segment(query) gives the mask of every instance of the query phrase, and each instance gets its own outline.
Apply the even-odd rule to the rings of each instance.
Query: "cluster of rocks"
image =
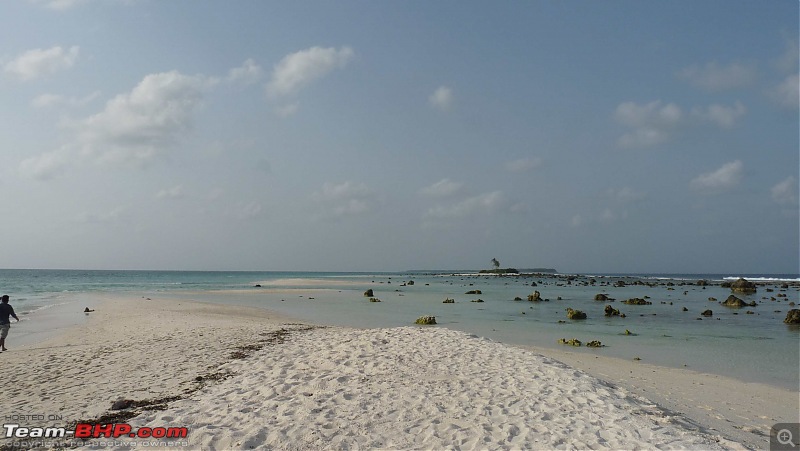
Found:
[[[422,325],[433,325],[437,324],[436,322],[436,318],[433,316],[423,316],[418,318],[415,322],[415,324]]]
[[[478,295],[482,294],[482,291],[480,290],[471,290],[467,292],[464,294],[471,295]]]
[[[571,308],[567,308],[566,310],[567,314],[567,318],[573,320],[578,320],[587,319],[587,314],[579,310],[576,310]]]
[[[442,302],[446,304],[449,303],[455,303],[455,300],[451,298],[447,298]]]
[[[739,308],[748,306],[753,307],[757,306],[757,303],[754,301],[747,303],[743,300],[739,298],[734,295],[730,295],[725,301],[720,304],[724,306]]]
[[[604,310],[604,314],[606,317],[615,316],[619,316],[624,318],[625,316],[624,314],[620,314],[619,310],[615,309],[610,305],[606,305],[605,309]]]
[[[615,299],[609,297],[605,294],[599,293],[601,294],[596,294],[594,298],[595,301],[605,301],[603,302],[610,301],[614,301]]]
[[[570,339],[560,338],[557,343],[567,345],[578,347],[582,346],[582,342],[575,338]],[[599,340],[594,340],[587,343],[586,344],[587,347],[599,348],[604,346]]]
[[[529,295],[528,294],[527,300],[533,302],[538,302],[542,300],[539,291],[534,291],[534,293]]]
[[[786,319],[785,317],[784,323],[789,324],[800,324],[800,309],[791,309],[787,314]]]
[[[755,293],[757,290],[756,285],[752,282],[750,282],[743,278],[739,278],[738,280],[730,284],[730,288],[732,292],[738,293],[742,293],[746,294]]]
[[[364,294],[365,297],[374,297],[374,293],[372,289],[369,289],[365,291]]]
[[[622,303],[630,305],[650,305],[653,303],[640,298],[633,298],[623,301],[622,302]]]
[[[370,299],[369,297],[369,302],[378,303],[376,302],[381,302],[381,300],[377,298],[373,297],[371,297]]]

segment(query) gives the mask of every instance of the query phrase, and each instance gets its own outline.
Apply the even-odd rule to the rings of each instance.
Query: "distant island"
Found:
[[[551,268],[534,268],[530,269],[524,269],[520,271],[523,273],[541,273],[554,274],[559,272],[555,269]]]
[[[514,268],[507,268],[503,269],[499,268],[494,268],[496,269],[488,270],[481,270],[480,269],[479,274],[519,274],[518,270]]]
[[[536,268],[519,270],[515,268],[497,268],[489,270],[480,270],[478,274],[517,274],[524,273],[522,274],[540,273],[553,274],[557,273],[557,270],[552,268]]]

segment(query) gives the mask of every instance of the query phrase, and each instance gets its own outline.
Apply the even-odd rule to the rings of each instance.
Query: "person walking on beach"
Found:
[[[0,305],[0,351],[6,351],[5,341],[10,329],[10,317],[14,317],[18,323],[19,319],[15,313],[13,308],[9,303],[9,296],[3,294]]]

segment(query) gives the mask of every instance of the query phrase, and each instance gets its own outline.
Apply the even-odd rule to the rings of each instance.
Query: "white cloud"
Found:
[[[249,85],[256,83],[261,77],[263,72],[261,67],[255,63],[254,59],[247,59],[242,65],[242,66],[230,69],[226,80],[231,83],[235,83]]]
[[[364,183],[355,183],[350,181],[346,181],[338,185],[327,182],[323,184],[322,191],[315,193],[315,198],[322,201],[329,200],[342,200],[357,197],[364,197],[370,194],[369,188]]]
[[[697,107],[692,109],[692,116],[704,121],[709,121],[723,128],[732,128],[736,121],[736,120],[745,115],[747,110],[738,100],[735,105],[731,107],[713,104],[706,108],[705,109]]]
[[[216,81],[202,76],[187,76],[173,71],[148,75],[129,93],[119,95],[108,101],[103,111],[80,122],[77,126],[77,144],[83,155],[104,162],[144,164],[148,163],[166,148],[175,144],[192,126],[193,115],[202,103],[204,93]]]
[[[783,55],[775,62],[778,69],[784,72],[789,72],[796,71],[798,66],[798,61],[800,58],[800,51],[797,38],[786,38],[786,49]]]
[[[430,105],[442,111],[447,111],[451,108],[454,98],[453,94],[452,89],[446,86],[439,86],[429,97],[429,101]]]
[[[494,211],[502,206],[505,202],[504,194],[500,191],[491,192],[468,198],[449,206],[439,206],[429,209],[425,216],[427,218],[445,219],[462,218],[482,213],[488,213]]]
[[[71,162],[71,158],[67,150],[63,148],[55,151],[47,152],[40,155],[28,158],[22,161],[19,166],[19,171],[22,176],[42,180],[49,180],[62,174],[67,166]]]
[[[183,197],[184,193],[184,189],[182,185],[176,185],[176,186],[166,189],[161,190],[156,194],[156,198],[159,199],[175,198],[179,198]]]
[[[666,141],[668,137],[668,133],[658,129],[650,127],[643,127],[623,134],[618,140],[618,146],[625,148],[642,148],[651,147]]]
[[[44,5],[48,9],[60,11],[66,10],[80,5],[88,2],[90,0],[29,0],[31,3]]]
[[[240,201],[237,205],[237,210],[236,215],[239,219],[244,221],[256,219],[263,216],[263,208],[262,204],[256,201],[252,201],[248,202]]]
[[[4,71],[23,81],[32,80],[39,77],[52,74],[60,70],[67,69],[73,66],[78,57],[80,51],[78,46],[73,46],[68,49],[57,46],[49,49],[34,49],[26,52],[4,65]]]
[[[78,6],[92,2],[94,0],[27,0],[31,3],[44,6],[45,8],[56,11],[65,11]],[[103,3],[133,4],[142,0],[103,0]]]
[[[344,203],[340,205],[334,207],[333,212],[335,216],[344,216],[360,214],[368,211],[369,207],[367,203],[363,200],[359,199],[349,199]]]
[[[787,77],[779,85],[775,86],[768,91],[768,96],[777,104],[782,107],[792,109],[797,109],[800,104],[800,75],[796,73]]]
[[[667,140],[672,129],[680,124],[683,119],[683,112],[677,105],[670,103],[662,106],[660,99],[640,106],[634,102],[623,102],[616,109],[614,116],[618,123],[633,129],[625,133],[619,138],[618,143],[623,148],[649,147],[659,144]]]
[[[338,184],[333,184],[328,182],[324,183],[321,191],[316,192],[312,195],[312,199],[325,205],[333,216],[338,217],[361,214],[369,211],[370,207],[368,201],[373,192],[363,183],[356,183],[348,181]]]
[[[604,223],[609,223],[614,222],[617,218],[616,214],[612,212],[609,208],[606,208],[601,214],[599,218],[600,221]]]
[[[85,213],[79,216],[78,219],[79,222],[90,223],[107,223],[119,221],[125,211],[125,209],[121,207],[116,207],[109,212],[99,213]]]
[[[717,91],[737,88],[751,84],[756,79],[756,71],[755,66],[735,62],[725,66],[721,66],[715,62],[711,62],[703,66],[695,65],[685,68],[678,72],[678,76],[696,87],[711,91]]]
[[[515,213],[529,213],[533,211],[531,207],[528,203],[523,202],[520,202],[513,204],[509,209],[510,212]]]
[[[331,48],[312,47],[286,56],[274,67],[271,80],[267,85],[267,93],[273,96],[289,95],[296,92],[304,86],[326,75],[334,69],[343,67],[354,58],[355,54],[351,48],[343,47],[339,49]]]
[[[648,196],[646,193],[637,191],[629,187],[624,187],[619,189],[615,189],[611,188],[607,192],[610,197],[618,201],[623,203],[627,203],[639,201],[644,199]]]
[[[276,114],[281,117],[287,117],[291,116],[295,114],[299,111],[299,104],[295,102],[295,103],[290,104],[276,108],[275,111]]]
[[[426,196],[435,197],[445,197],[450,196],[458,192],[462,188],[463,184],[459,182],[454,182],[446,178],[445,178],[427,187],[421,189],[420,193]]]
[[[676,105],[672,103],[662,106],[661,100],[656,100],[644,105],[639,105],[634,102],[626,102],[619,104],[615,112],[615,119],[620,123],[627,126],[632,127],[657,126],[661,127],[672,126],[678,123],[682,117],[681,109]]]
[[[712,193],[725,191],[734,187],[740,182],[743,174],[743,164],[739,159],[725,164],[715,171],[701,174],[691,181],[691,187],[696,190]]]
[[[69,97],[53,94],[42,94],[36,97],[31,103],[32,106],[36,108],[50,108],[59,106],[76,107],[85,106],[100,96],[100,91],[96,91],[82,98],[73,97]]]
[[[798,190],[797,179],[791,176],[772,187],[771,192],[773,200],[778,203],[792,205],[796,207],[798,202]]]
[[[527,172],[537,168],[541,166],[542,159],[538,157],[531,157],[529,158],[523,158],[508,162],[505,166],[508,171],[513,172]]]

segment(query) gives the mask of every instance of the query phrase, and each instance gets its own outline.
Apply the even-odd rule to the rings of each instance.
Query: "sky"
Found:
[[[709,273],[799,273],[798,2],[794,0],[750,1],[731,0],[487,1],[411,1],[5,0],[0,9],[0,268],[357,271],[490,268],[495,257],[502,267],[552,267],[562,272]]]

